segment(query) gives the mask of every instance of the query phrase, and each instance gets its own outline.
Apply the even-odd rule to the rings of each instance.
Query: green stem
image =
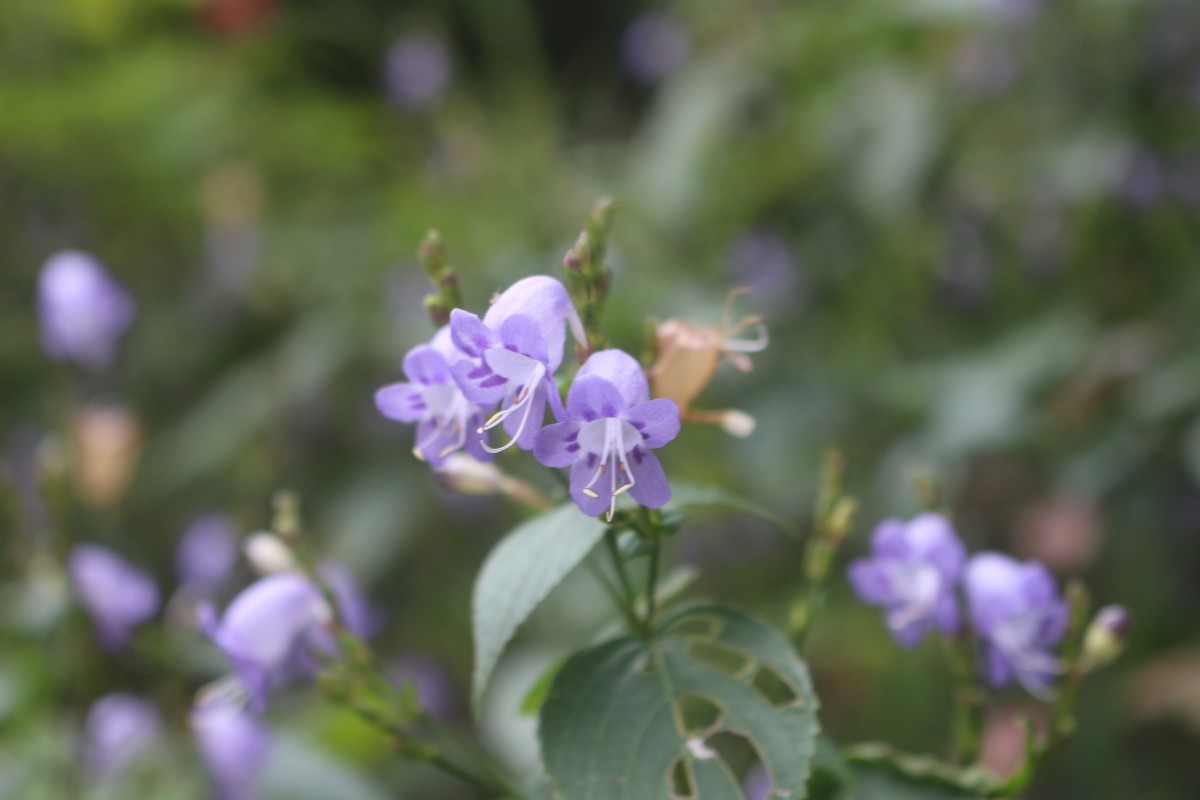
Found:
[[[978,758],[981,742],[985,695],[978,685],[973,666],[974,641],[972,636],[965,635],[947,643],[947,656],[954,681],[954,754],[958,763],[965,765],[971,764]]]
[[[649,628],[644,621],[638,618],[635,609],[635,593],[617,544],[615,529],[611,528],[605,534],[606,547],[610,556],[624,596],[621,606],[622,613],[633,632],[644,637],[649,635]]]
[[[646,586],[646,597],[647,609],[645,619],[646,627],[653,629],[656,613],[656,596],[661,546],[661,542],[655,539],[650,552]]]

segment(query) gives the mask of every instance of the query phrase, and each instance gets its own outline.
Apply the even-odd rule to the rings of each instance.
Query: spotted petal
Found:
[[[544,364],[548,362],[548,346],[538,322],[532,317],[522,314],[518,314],[505,319],[499,330],[499,339],[505,349],[519,353]]]
[[[576,378],[568,394],[567,409],[571,419],[587,422],[603,419],[622,417],[628,406],[615,385],[605,379],[595,375],[583,375]]]
[[[594,497],[584,493],[584,488],[592,479],[599,465],[598,457],[590,453],[588,456],[575,462],[571,470],[569,485],[571,498],[586,515],[595,517],[608,511],[611,501],[611,482],[604,476],[591,487],[598,496]]]
[[[580,423],[573,421],[550,424],[538,431],[533,450],[535,458],[542,464],[548,467],[565,467],[571,465],[581,457],[581,447],[578,441]]]
[[[409,382],[402,382],[386,386],[378,390],[375,395],[375,403],[379,411],[386,417],[406,423],[416,422],[426,417],[429,413],[422,386]]]
[[[473,358],[481,358],[484,351],[499,344],[499,340],[495,333],[475,315],[460,309],[451,310],[450,324],[452,341],[461,352]]]
[[[634,405],[625,417],[640,434],[645,445],[651,448],[661,447],[675,438],[680,430],[680,416],[679,409],[675,401],[668,398],[660,398]]]
[[[429,345],[420,345],[409,350],[405,357],[403,366],[405,374],[411,381],[425,386],[450,382],[451,377],[447,363],[443,355]]]

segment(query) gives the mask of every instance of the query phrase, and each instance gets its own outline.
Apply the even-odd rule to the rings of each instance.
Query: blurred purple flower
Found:
[[[158,589],[153,579],[132,566],[114,552],[96,545],[79,545],[72,549],[68,559],[68,570],[80,600],[91,615],[98,640],[105,649],[116,649],[126,644],[132,636],[134,628],[154,615],[159,605]]]
[[[745,800],[771,800],[774,786],[769,773],[761,762],[754,765],[744,778],[742,792]]]
[[[83,252],[69,250],[57,253],[46,262],[40,276],[38,288],[38,306],[41,323],[43,350],[52,358],[59,360],[73,360],[92,370],[104,369],[114,360],[118,338],[133,321],[136,309],[134,301],[95,258]]]
[[[259,718],[236,705],[200,703],[194,708],[190,718],[190,724],[211,782],[214,800],[255,800],[260,797],[259,780],[267,759],[271,744],[270,734]]]
[[[198,610],[198,620],[201,628],[225,654],[249,697],[251,708],[258,712],[264,710],[272,689],[288,682],[312,677],[321,669],[316,655],[332,653],[336,646],[326,626],[331,618],[331,612],[320,591],[306,577],[293,573],[282,573],[263,578],[246,588],[232,601],[219,622],[212,604],[204,604]]]
[[[757,306],[767,310],[777,311],[796,308],[797,302],[796,294],[802,289],[802,276],[788,240],[779,231],[764,228],[745,232],[737,236],[728,247],[728,259],[732,278],[739,284],[749,288]]]
[[[667,398],[650,399],[646,376],[637,361],[621,350],[607,350],[594,353],[579,371],[569,391],[565,421],[548,426],[537,434],[534,454],[538,461],[549,467],[571,467],[570,496],[588,516],[596,516],[607,510],[609,521],[613,517],[617,496],[627,491],[639,504],[658,509],[670,500],[671,492],[662,466],[651,450],[672,441],[680,430],[680,411],[675,401]]]
[[[189,525],[181,539],[176,551],[176,569],[182,583],[207,595],[216,594],[229,579],[236,566],[238,557],[238,539],[235,524],[229,517],[219,514],[207,514],[196,519]]]
[[[625,70],[631,79],[642,84],[652,84],[661,81],[682,66],[690,54],[691,45],[689,33],[682,23],[675,17],[661,12],[651,12],[639,16],[626,28],[621,41],[621,57]]]
[[[119,777],[160,735],[162,727],[161,717],[153,704],[142,697],[125,693],[114,693],[101,698],[93,704],[87,717],[85,755],[89,774],[97,779],[110,780]]]
[[[1035,561],[1021,562],[1000,553],[986,552],[973,556],[966,568],[964,581],[972,626],[983,643],[984,673],[989,683],[999,689],[1015,680],[1036,696],[1043,694],[1060,671],[1060,664],[1051,651],[1064,635],[1070,612],[1069,604],[1059,598],[1054,579],[1043,565]]]
[[[954,634],[959,626],[960,616],[954,589],[963,569],[965,550],[947,519],[935,513],[922,513],[907,523],[898,519],[888,519],[879,524],[873,533],[871,558],[858,558],[849,565],[848,577],[859,598],[867,603],[884,607],[886,625],[900,645],[907,648],[915,647],[932,626],[946,634]]]
[[[1012,22],[1022,23],[1030,21],[1041,14],[1046,0],[991,0],[991,7],[994,14],[999,18]]]
[[[568,321],[577,340],[584,341],[582,325],[564,286],[558,280],[545,276],[532,276],[519,281],[497,297],[482,319],[461,309],[452,310],[450,326],[453,342],[465,357],[452,366],[452,374],[468,400],[487,408],[501,402],[502,410],[492,416],[481,428],[486,431],[502,423],[511,440],[499,448],[481,445],[490,452],[498,452],[516,444],[523,449],[532,449],[537,431],[541,428],[548,400],[557,416],[562,412],[562,404],[552,377],[562,360]]]
[[[418,423],[414,455],[428,462],[435,468],[440,467],[451,453],[464,447],[471,456],[480,461],[491,461],[491,456],[477,432],[483,425],[483,413],[480,407],[468,400],[455,381],[450,366],[462,357],[452,342],[450,327],[445,326],[439,330],[430,343],[412,348],[405,356],[403,369],[409,381],[387,385],[376,392],[375,403],[381,413],[391,419],[407,423]]]
[[[415,31],[406,34],[397,39],[387,50],[384,73],[384,82],[389,95],[400,106],[410,109],[417,109],[427,106],[442,93],[451,79],[454,66],[452,56],[442,38],[429,31]]]
[[[398,689],[410,683],[414,686],[420,706],[436,719],[447,721],[452,714],[455,704],[455,696],[449,674],[442,664],[430,656],[422,653],[410,652],[395,658],[386,674]]]
[[[381,610],[366,596],[350,571],[343,566],[327,560],[318,566],[317,573],[333,597],[339,620],[347,631],[360,639],[369,640],[381,631],[385,623],[385,618]]]

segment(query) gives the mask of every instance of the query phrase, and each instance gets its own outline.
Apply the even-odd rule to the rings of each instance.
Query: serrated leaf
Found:
[[[668,507],[681,508],[688,508],[704,506],[715,506],[756,516],[769,522],[792,537],[799,537],[798,528],[790,521],[781,515],[720,488],[701,486],[679,481],[672,481],[672,498]]]
[[[731,609],[710,605],[689,607],[665,618],[652,641],[626,636],[606,641],[573,655],[558,674],[540,714],[539,737],[546,769],[562,800],[665,800],[682,795],[697,800],[741,799],[742,795],[736,775],[713,748],[716,736],[740,735],[752,746],[770,774],[779,797],[803,798],[815,747],[817,703],[806,667],[784,638],[762,622]],[[715,714],[703,720],[688,719],[687,703],[707,704]],[[685,774],[686,791],[680,791],[676,775]]]
[[[606,526],[598,520],[582,514],[573,503],[527,521],[515,528],[499,542],[486,559],[475,583],[472,601],[475,660],[472,684],[472,705],[478,711],[482,696],[498,660],[517,629],[546,597],[554,587],[584,559],[604,534]]]

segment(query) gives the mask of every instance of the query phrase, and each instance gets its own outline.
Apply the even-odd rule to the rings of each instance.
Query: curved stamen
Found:
[[[514,395],[513,404],[493,414],[482,427],[477,429],[477,433],[482,434],[500,424],[520,409],[525,409],[517,431],[510,441],[498,448],[492,448],[485,440],[482,444],[484,449],[493,454],[501,452],[509,448],[518,441],[528,422],[534,405],[533,400],[539,387],[538,383],[545,374],[545,367],[539,363],[523,376],[519,387]]]
[[[769,345],[769,335],[764,324],[757,322],[752,325],[756,330],[756,335],[754,339],[745,339],[727,338],[723,340],[722,349],[727,352],[746,353],[760,352]],[[740,332],[741,325],[736,332]]]

